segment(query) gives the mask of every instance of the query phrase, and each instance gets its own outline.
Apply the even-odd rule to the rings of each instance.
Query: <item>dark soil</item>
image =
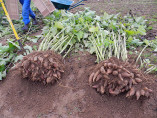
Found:
[[[157,30],[151,30],[147,31],[146,37],[145,35],[144,38],[146,38],[148,40],[152,40],[156,39],[157,35]]]
[[[61,81],[53,86],[51,85],[44,85],[40,83],[36,82],[29,81],[25,79],[21,79],[20,71],[15,71],[11,70],[8,75],[6,79],[0,85],[0,114],[1,114],[0,118],[156,118],[157,116],[157,83],[153,83],[149,88],[153,89],[154,92],[149,99],[144,98],[140,98],[138,101],[133,98],[128,99],[122,94],[114,97],[109,95],[105,95],[101,96],[93,89],[88,85],[88,79],[92,69],[96,66],[94,62],[96,58],[88,53],[84,53],[79,55],[66,59],[66,63],[65,66],[66,70],[63,76]]]

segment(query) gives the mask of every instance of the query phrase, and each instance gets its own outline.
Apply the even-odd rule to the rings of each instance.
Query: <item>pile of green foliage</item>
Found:
[[[80,11],[76,13],[75,14],[63,11],[57,11],[53,12],[53,14],[48,17],[44,19],[44,21],[46,25],[43,30],[43,36],[45,37],[43,41],[39,47],[39,50],[46,50],[51,49],[64,54],[65,57],[69,52],[73,50],[75,52],[84,50],[88,51],[92,54],[96,54],[97,58],[97,62],[104,60],[105,58],[109,58],[113,56],[120,58],[124,60],[127,58],[127,52],[126,48],[129,48],[134,45],[142,45],[140,44],[140,40],[138,37],[141,35],[146,35],[146,20],[145,20],[141,17],[136,17],[133,19],[130,15],[124,16],[124,17],[120,15],[122,14],[110,15],[106,13],[105,12],[103,16],[100,16],[96,15],[95,11],[91,11],[88,7],[84,11]]]

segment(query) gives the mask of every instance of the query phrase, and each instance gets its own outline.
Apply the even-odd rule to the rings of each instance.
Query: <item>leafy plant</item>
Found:
[[[149,59],[143,59],[141,65],[141,67],[145,67],[146,68],[145,73],[149,74],[147,73],[153,73],[157,72],[157,65],[153,64],[152,65]]]
[[[85,10],[84,11],[80,11],[74,14],[68,12],[55,10],[53,14],[44,19],[44,22],[46,25],[43,29],[42,33],[44,38],[42,42],[39,47],[39,50],[47,50],[51,49],[63,54],[64,54],[64,57],[72,50],[76,52],[85,50],[90,52],[92,54],[96,54],[97,58],[97,62],[103,60],[112,56],[114,56],[118,58],[122,58],[124,61],[127,57],[127,52],[126,47],[133,46],[139,46],[143,44],[138,38],[139,35],[145,35],[146,33],[146,20],[145,20],[141,17],[135,17],[136,21],[136,22],[133,20],[131,16],[125,16],[123,17],[119,14],[114,15],[110,15],[105,12],[103,16],[99,16],[95,14],[95,11],[91,11],[89,8],[85,8]]]
[[[0,42],[0,80],[2,80],[2,78],[6,76],[6,74],[9,62],[11,62],[14,57],[15,57],[14,52],[18,47],[15,46],[17,45],[15,45],[10,41],[9,40],[8,45],[4,45],[4,47]]]
[[[7,45],[2,45],[0,42],[0,80],[5,77],[8,70],[11,66],[12,63],[12,65],[23,58],[23,55],[21,54],[17,54],[18,50],[20,50],[20,47],[19,47],[17,42],[13,42],[15,41],[11,39],[7,41]],[[27,45],[23,48],[28,50],[27,51],[26,54],[27,52],[27,54],[31,52],[32,50],[33,49],[29,46]]]

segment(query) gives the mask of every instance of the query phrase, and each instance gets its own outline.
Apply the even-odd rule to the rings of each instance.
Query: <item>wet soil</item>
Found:
[[[63,75],[62,80],[57,84],[53,85],[44,85],[40,83],[36,82],[29,81],[21,78],[19,71],[15,71],[11,70],[10,71],[3,83],[0,83],[0,114],[1,114],[0,118],[156,118],[157,116],[157,82],[153,83],[149,88],[153,89],[154,92],[149,99],[141,98],[137,101],[134,97],[129,99],[123,94],[114,97],[106,94],[102,96],[93,89],[88,85],[88,79],[92,69],[97,65],[94,62],[96,58],[88,53],[81,53],[78,55],[74,56],[67,59],[65,64],[66,68],[66,72]],[[157,78],[152,78],[156,80]]]

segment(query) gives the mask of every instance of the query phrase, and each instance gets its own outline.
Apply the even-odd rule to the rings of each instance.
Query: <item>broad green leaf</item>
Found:
[[[153,50],[155,51],[153,52],[157,52],[157,48]]]
[[[71,26],[67,26],[66,29],[66,33],[69,33],[72,29],[72,27]]]
[[[125,30],[126,33],[130,36],[136,35],[136,32],[132,30]]]
[[[88,38],[89,34],[88,33],[84,33],[83,39],[84,38]]]
[[[80,39],[84,38],[83,37],[83,33],[84,35],[83,31],[79,31],[77,34],[77,37],[80,43]]]
[[[101,17],[96,15],[95,19],[94,17],[95,20],[100,21],[101,19]]]
[[[139,39],[135,39],[131,42],[134,44],[138,46],[140,46],[144,43],[139,40]]]
[[[5,65],[0,65],[0,72],[3,72],[5,69]]]
[[[60,22],[55,22],[55,27],[57,27],[59,29],[63,29],[64,27],[62,23]]]
[[[74,45],[76,42],[77,41],[73,38],[74,39],[71,39],[70,45]]]
[[[31,53],[33,50],[31,46],[27,45],[25,46],[24,47],[26,55],[27,54]]]
[[[11,39],[9,40],[8,41],[8,42],[10,50],[13,50],[17,48],[20,49],[20,47],[17,41],[15,42],[14,43]]]
[[[116,23],[112,22],[111,23],[109,26],[111,29],[116,30],[117,30],[116,25],[117,27]]]
[[[90,54],[93,54],[95,51],[94,47],[92,48],[90,48]]]
[[[2,78],[7,76],[5,75],[7,74],[5,69],[2,73]]]
[[[137,31],[138,33],[142,35],[146,35],[146,31],[144,27],[143,26],[139,26],[138,30]]]
[[[147,40],[142,41],[147,45],[149,45],[150,42]]]
[[[84,20],[81,16],[81,18],[79,18],[79,20],[82,24],[84,21]]]
[[[89,32],[98,32],[98,27],[93,26],[89,28]]]
[[[105,36],[109,34],[110,32],[106,30],[105,29],[103,34],[105,35]]]
[[[23,55],[19,55],[15,57],[14,62],[16,63],[18,61],[23,59]]]
[[[0,53],[8,52],[9,48],[9,46],[2,46],[1,42],[0,45]]]
[[[32,43],[37,43],[38,39],[39,38],[32,38],[28,37],[27,40],[34,42]]]
[[[109,24],[105,21],[103,21],[102,24],[107,27]]]
[[[110,18],[108,14],[105,12],[104,13],[104,19],[109,19]]]
[[[133,38],[134,37],[130,36],[129,37],[127,41],[130,43],[132,42]]]

